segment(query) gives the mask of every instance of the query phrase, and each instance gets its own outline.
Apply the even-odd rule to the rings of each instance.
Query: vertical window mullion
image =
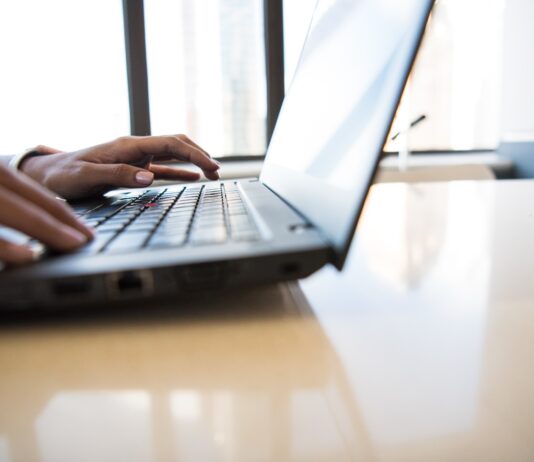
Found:
[[[284,98],[284,62],[283,39],[283,0],[264,0],[264,13],[265,47],[266,73],[267,83],[267,142],[269,142]]]
[[[145,31],[144,8],[143,0],[123,0],[125,44],[129,99],[131,135],[150,135],[151,131],[150,122],[148,80]]]

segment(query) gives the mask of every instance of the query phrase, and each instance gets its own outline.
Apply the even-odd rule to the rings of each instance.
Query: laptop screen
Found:
[[[336,251],[336,264],[340,268],[347,253],[357,219],[361,210],[425,25],[432,2],[427,0],[319,0],[294,77],[282,107],[268,151],[260,180],[281,196],[321,230]]]

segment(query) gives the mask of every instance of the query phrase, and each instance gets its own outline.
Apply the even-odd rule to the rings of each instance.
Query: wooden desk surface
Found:
[[[156,308],[131,314],[0,325],[0,461],[131,461],[485,461],[534,461],[534,181],[468,182],[409,185],[394,184],[374,186],[345,271],[341,275],[329,267],[300,283],[202,295],[191,301],[169,303],[176,313]]]

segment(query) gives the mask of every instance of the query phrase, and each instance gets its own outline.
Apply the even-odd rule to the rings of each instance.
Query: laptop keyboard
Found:
[[[229,241],[255,241],[260,239],[260,234],[235,183],[222,183],[214,185],[194,185],[176,189],[147,190],[132,198],[120,199],[92,210],[82,215],[82,219],[96,230],[96,238],[77,252],[81,253],[101,253],[130,252],[146,248],[160,248],[190,245],[208,245],[219,244]]]

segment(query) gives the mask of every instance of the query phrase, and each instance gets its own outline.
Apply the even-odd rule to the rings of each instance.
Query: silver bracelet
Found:
[[[40,152],[34,149],[30,149],[26,151],[11,158],[8,165],[15,170],[19,170],[21,165],[24,160],[30,157],[36,156],[42,154]]]

